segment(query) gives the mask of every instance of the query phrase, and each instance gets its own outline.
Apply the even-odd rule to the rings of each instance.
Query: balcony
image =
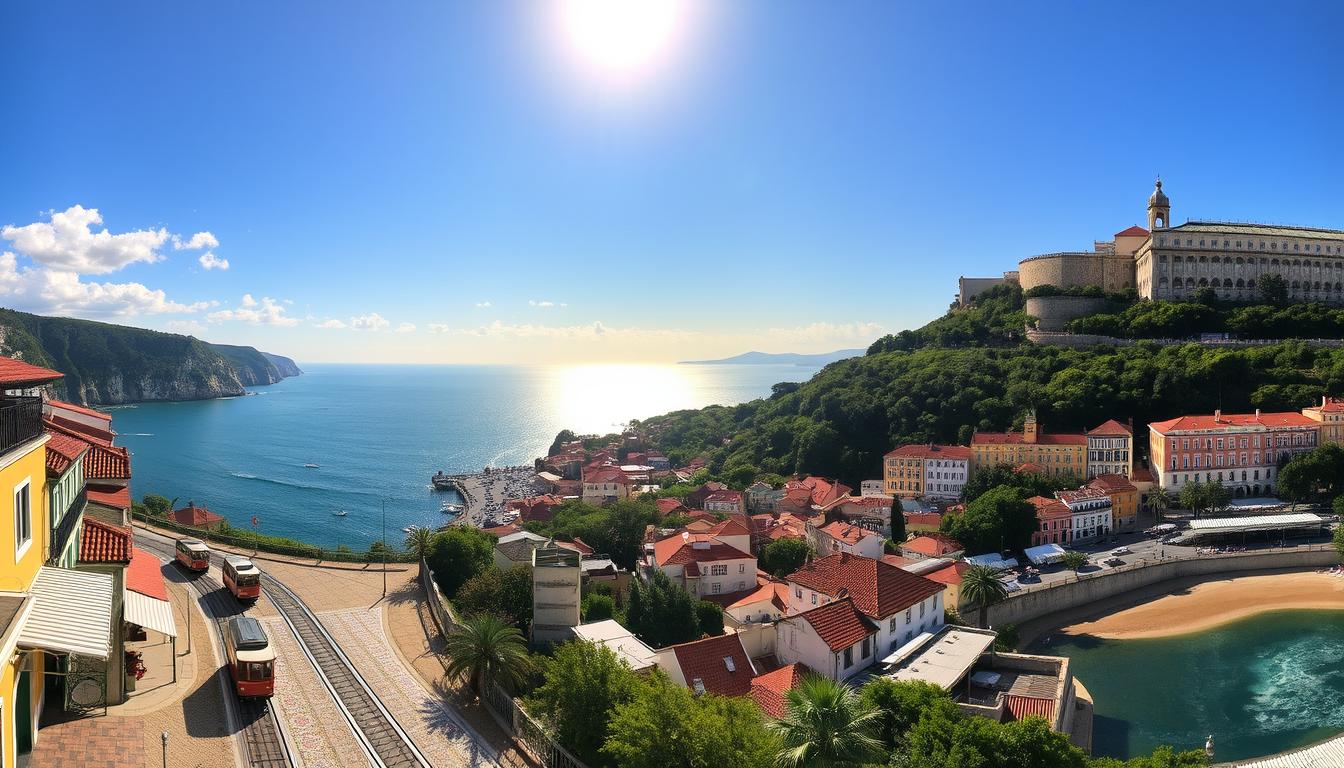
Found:
[[[7,396],[0,399],[0,456],[41,435],[43,431],[42,422],[42,403],[40,397],[23,397]]]
[[[79,492],[67,509],[63,510],[60,519],[52,528],[48,558],[48,564],[54,564],[64,551],[74,532],[79,526],[82,519],[82,513],[87,503],[87,491],[84,487]]]

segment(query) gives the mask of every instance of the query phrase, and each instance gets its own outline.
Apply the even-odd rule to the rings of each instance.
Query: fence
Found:
[[[585,764],[558,743],[522,706],[507,690],[497,684],[489,683],[482,697],[487,709],[520,747],[545,768],[588,768]],[[423,558],[420,562],[420,577],[433,620],[440,632],[445,635],[461,627],[434,579],[432,570]]]
[[[132,518],[157,527],[189,535],[196,538],[242,549],[251,549],[286,556],[332,562],[367,563],[382,563],[385,555],[377,552],[359,552],[327,549],[313,545],[297,543],[290,545],[263,538],[254,538],[247,536],[235,536],[207,529],[184,525],[167,518],[149,515],[145,513],[133,511]],[[414,555],[389,549],[385,556],[388,563],[406,563],[415,562]]]

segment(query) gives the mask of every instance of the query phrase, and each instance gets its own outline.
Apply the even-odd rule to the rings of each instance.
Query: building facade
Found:
[[[1319,438],[1321,444],[1344,444],[1344,399],[1324,396],[1320,405],[1302,409],[1302,414],[1320,423]]]
[[[1086,434],[1052,434],[1040,429],[1034,413],[1026,417],[1022,433],[976,432],[971,441],[971,470],[1005,464],[1016,467],[1025,464],[1035,464],[1043,474],[1054,477],[1072,475],[1081,478],[1086,476],[1088,439]]]
[[[965,446],[927,444],[902,446],[884,455],[884,481],[885,493],[902,498],[923,498],[955,500],[960,497],[970,472],[971,450]]]
[[[1128,478],[1131,473],[1133,457],[1133,436],[1131,427],[1114,420],[1110,420],[1087,432],[1087,480],[1102,475],[1118,475]]]
[[[572,637],[572,629],[580,625],[581,581],[580,555],[576,552],[550,543],[532,550],[533,612],[530,632],[532,645],[547,645],[566,641]]]
[[[1258,410],[1252,414],[1225,414],[1216,410],[1212,416],[1185,416],[1149,424],[1149,454],[1152,472],[1162,490],[1177,492],[1189,482],[1217,482],[1231,490],[1236,497],[1253,497],[1273,494],[1276,487],[1278,465],[1294,455],[1312,450],[1319,444],[1320,422],[1298,412],[1262,412]]]

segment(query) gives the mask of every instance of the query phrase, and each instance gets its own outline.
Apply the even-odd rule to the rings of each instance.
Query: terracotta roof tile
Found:
[[[1113,419],[1111,419],[1092,429],[1087,432],[1088,435],[1106,436],[1132,436],[1132,431],[1128,426]]]
[[[838,553],[810,562],[788,577],[787,581],[835,597],[843,588],[854,601],[855,605],[867,615],[881,619],[903,610],[941,591],[941,585],[881,561],[847,553]]]
[[[756,673],[737,633],[718,636],[672,646],[672,650],[688,687],[699,693],[695,680],[699,680],[704,692],[728,696],[743,696],[749,694]]]
[[[50,429],[58,430],[77,438],[105,446],[111,446],[116,435],[109,430],[101,429],[57,415],[44,416],[44,424]]]
[[[110,414],[80,405],[64,401],[53,399],[49,399],[47,403],[51,408],[70,411],[105,421],[110,425],[112,418]]]
[[[941,458],[957,460],[968,460],[972,454],[969,447],[957,445],[913,444],[899,447],[887,453],[885,458],[915,458],[934,459]]]
[[[1127,237],[1131,236],[1146,237],[1150,234],[1148,230],[1136,225],[1115,234],[1114,237]]]
[[[1111,493],[1116,493],[1133,492],[1137,491],[1129,479],[1117,474],[1102,474],[1095,477],[1088,485],[1097,487]]]
[[[80,550],[78,558],[79,562],[104,563],[129,563],[132,555],[132,529],[112,525],[90,517],[85,517],[82,522],[83,527],[80,542]]]
[[[179,524],[191,526],[205,526],[220,522],[224,518],[204,508],[193,505],[174,511],[171,516]]]
[[[48,430],[49,439],[46,445],[46,465],[48,470],[54,474],[59,476],[69,469],[71,465],[89,450],[89,444],[78,439],[57,431]]]
[[[144,550],[133,548],[133,554],[126,572],[126,580],[125,585],[127,589],[159,600],[168,601],[169,597],[161,569],[161,564],[157,557]]]
[[[900,545],[902,549],[907,549],[913,552],[930,557],[941,557],[956,552],[964,550],[964,545],[943,533],[931,532],[906,541]]]
[[[1175,431],[1220,429],[1233,430],[1241,428],[1259,426],[1270,428],[1318,427],[1320,423],[1298,412],[1263,412],[1259,414],[1228,414],[1183,416],[1164,421],[1151,423],[1149,428],[1160,434],[1168,434]]]
[[[87,480],[98,480],[129,479],[131,475],[129,453],[125,448],[99,445],[95,443],[85,458],[85,476]]]
[[[96,503],[106,507],[122,510],[128,510],[132,505],[129,487],[107,488],[87,486],[87,497],[89,502]]]
[[[7,388],[15,388],[24,385],[34,385],[51,382],[62,378],[63,374],[56,371],[37,366],[12,358],[0,357],[0,384]]]
[[[710,534],[688,534],[685,539],[679,534],[674,534],[654,544],[655,561],[659,566],[674,565],[682,565],[693,562],[706,562],[737,559],[750,559],[751,555],[725,543]]]
[[[682,501],[674,498],[662,498],[655,501],[655,504],[660,515],[665,516],[686,509]]]
[[[794,663],[760,675],[752,680],[751,696],[767,715],[780,720],[787,713],[786,696],[811,670],[805,665],[800,663]]]
[[[868,636],[877,632],[877,628],[854,603],[850,596],[840,599],[795,615],[793,618],[806,621],[826,644],[831,651],[838,651],[854,645]],[[939,584],[938,591],[943,588]]]
[[[854,545],[866,538],[875,537],[881,538],[880,534],[842,521],[836,521],[820,528],[819,531],[825,533],[833,539]]]

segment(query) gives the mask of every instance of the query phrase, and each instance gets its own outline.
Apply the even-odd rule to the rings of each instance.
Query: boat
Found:
[[[441,471],[437,471],[431,478],[431,482],[435,490],[449,490],[455,488],[455,482],[453,477]]]
[[[332,513],[336,516],[344,517],[348,515],[348,512],[344,510],[337,510]]]
[[[408,534],[420,528],[420,526],[416,525],[412,525],[402,529],[404,533]]]
[[[453,504],[449,502],[444,502],[441,506],[440,511],[449,514],[458,514],[462,512],[464,508],[460,505]]]
[[[305,468],[309,468],[311,469],[320,467],[320,465],[315,463],[307,463],[303,465]]]

